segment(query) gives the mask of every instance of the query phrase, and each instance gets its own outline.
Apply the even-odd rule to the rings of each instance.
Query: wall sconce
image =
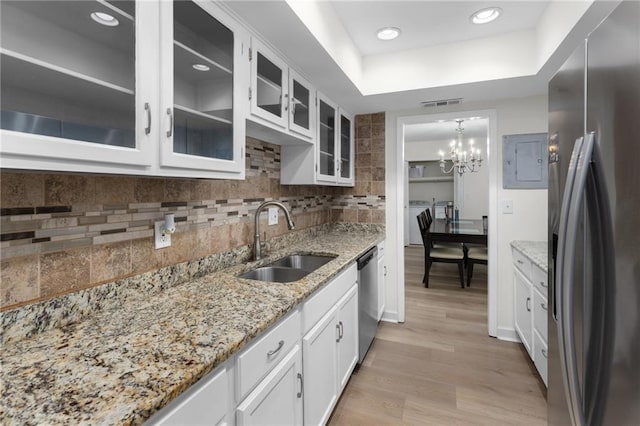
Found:
[[[176,231],[175,222],[175,214],[165,214],[164,221],[156,221],[154,225],[155,231],[155,248],[158,249],[167,247],[171,246],[171,235]]]

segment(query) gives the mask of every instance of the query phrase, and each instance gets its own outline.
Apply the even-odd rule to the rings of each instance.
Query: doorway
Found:
[[[419,142],[420,136],[415,137],[414,130],[429,127],[433,130],[441,126],[444,132],[457,119],[464,119],[470,122],[476,121],[478,126],[470,126],[483,129],[486,141],[481,148],[484,167],[488,176],[488,189],[483,194],[473,186],[477,183],[468,178],[466,184],[463,179],[448,180],[453,186],[453,201],[462,208],[462,215],[478,215],[478,203],[474,201],[480,196],[485,198],[488,192],[487,209],[489,221],[488,249],[489,257],[487,269],[488,280],[487,301],[487,331],[490,336],[497,336],[497,302],[496,287],[497,267],[496,263],[497,249],[497,173],[498,167],[491,154],[497,149],[496,112],[492,110],[479,110],[397,117],[396,172],[396,194],[406,200],[395,204],[396,214],[395,230],[397,253],[397,262],[396,274],[398,309],[398,321],[404,322],[404,289],[405,285],[404,250],[406,233],[405,228],[410,226],[409,203],[406,194],[411,192],[409,187],[409,171],[410,161],[426,162],[422,174],[430,162],[438,162],[440,158],[439,151],[444,151],[445,158],[448,158],[449,145],[456,134],[447,133],[448,137],[444,138],[441,142],[442,147],[437,147],[438,136],[432,136],[434,150],[424,147],[416,149],[412,153],[411,143]],[[429,182],[429,176],[421,176],[415,183]],[[433,202],[433,196],[430,200],[416,200]]]

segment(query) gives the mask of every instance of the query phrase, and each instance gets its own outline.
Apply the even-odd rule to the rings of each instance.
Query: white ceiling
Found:
[[[353,114],[419,108],[422,101],[463,97],[463,103],[493,99],[511,98],[546,94],[548,80],[580,42],[617,4],[612,1],[576,0],[487,2],[483,1],[438,1],[420,0],[411,2],[380,0],[352,1],[298,0],[268,0],[254,1],[222,0],[227,9],[256,32],[263,41],[272,46],[289,64],[313,83],[317,89]],[[498,4],[506,11],[496,22],[482,26],[470,26],[468,19],[472,12],[489,4]],[[374,38],[375,29],[389,25],[401,27],[403,33],[397,42],[381,45]]]
[[[534,1],[365,1],[334,1],[330,2],[354,43],[363,56],[373,55],[487,37],[493,35],[502,34],[524,29],[536,28],[549,0]],[[490,6],[497,6],[503,10],[502,15],[494,22],[484,25],[473,24],[469,19],[472,13]],[[397,39],[389,41],[377,40],[376,33],[378,29],[389,26],[401,28],[401,34]]]

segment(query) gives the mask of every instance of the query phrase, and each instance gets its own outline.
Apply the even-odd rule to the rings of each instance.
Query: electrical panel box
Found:
[[[546,133],[509,135],[503,136],[503,189],[546,189],[548,185],[548,160],[547,149],[548,145]]]

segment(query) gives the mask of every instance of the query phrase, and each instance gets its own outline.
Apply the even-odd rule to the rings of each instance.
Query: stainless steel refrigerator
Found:
[[[576,425],[640,425],[640,1],[627,1],[621,3],[588,37],[559,70],[549,84],[549,269],[550,294],[548,370],[548,423],[553,426]]]

